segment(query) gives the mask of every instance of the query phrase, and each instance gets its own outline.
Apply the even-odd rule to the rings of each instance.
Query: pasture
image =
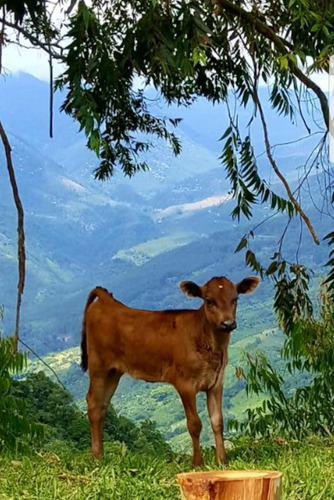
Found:
[[[99,462],[90,458],[89,452],[74,452],[63,443],[49,445],[49,449],[37,454],[18,456],[0,456],[0,500],[7,500],[149,500],[180,500],[179,490],[175,480],[175,473],[191,470],[190,457],[183,455],[175,455],[171,457],[160,457],[130,452],[121,444],[108,442],[104,460]],[[229,453],[230,462],[229,467],[235,469],[278,469],[284,473],[283,500],[334,500],[334,440],[321,440],[313,439],[306,442],[282,443],[264,441],[234,440],[234,447]],[[205,450],[205,460],[208,468],[215,468],[214,454],[212,450]]]

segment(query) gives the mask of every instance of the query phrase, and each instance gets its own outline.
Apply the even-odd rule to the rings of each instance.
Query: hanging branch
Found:
[[[53,138],[53,68],[52,55],[50,51],[49,56],[49,80],[50,78],[49,85],[49,134],[50,138]]]
[[[272,154],[272,150],[273,148],[270,143],[267,124],[261,102],[257,91],[259,79],[259,72],[258,65],[252,50],[250,51],[253,67],[253,81],[252,85],[246,84],[252,96],[255,107],[255,114],[258,109],[263,129],[266,152],[269,161],[276,175],[280,179],[284,186],[290,201],[299,215],[303,219],[309,230],[315,243],[318,245],[320,244],[319,240],[311,223],[308,217],[305,213],[295,197],[290,187],[288,182],[280,170]],[[243,39],[241,38],[242,43],[245,46]],[[284,239],[284,232],[282,237]],[[281,249],[279,251],[281,254]]]
[[[259,111],[260,119],[261,119],[264,136],[266,151],[268,159],[274,171],[283,184],[287,193],[288,197],[293,205],[304,221],[310,232],[315,243],[318,245],[320,244],[319,240],[311,223],[309,219],[294,196],[288,183],[286,179],[279,169],[273,156],[271,150],[272,148],[270,144],[268,130],[263,110],[256,88],[252,90],[254,101]]]
[[[25,263],[26,259],[25,246],[24,223],[24,212],[19,194],[14,171],[11,154],[11,147],[8,138],[0,120],[0,135],[4,146],[7,163],[7,167],[13,194],[14,201],[16,206],[18,217],[18,225],[17,229],[18,233],[18,287],[16,310],[16,316],[14,336],[13,336],[16,349],[18,349],[19,335],[19,327],[22,295],[24,290],[25,276]],[[2,71],[2,51],[4,40],[5,23],[3,20],[1,29],[0,52],[0,75]],[[5,8],[3,8],[3,16],[5,19]]]
[[[25,276],[25,262],[26,258],[25,247],[24,222],[24,212],[19,194],[14,171],[11,154],[11,147],[8,138],[0,120],[0,135],[4,146],[7,162],[7,166],[14,199],[18,215],[18,224],[17,228],[18,236],[18,270],[19,274],[18,283],[18,289],[16,311],[16,319],[14,335],[14,340],[17,350],[19,339],[19,329],[20,315],[22,295],[24,290]]]
[[[2,62],[3,48],[5,33],[5,24],[6,23],[2,22],[0,38],[0,75],[2,71]],[[3,17],[5,17],[5,7],[3,7]]]
[[[45,36],[48,46],[49,52],[49,62],[48,60],[49,66],[49,134],[50,138],[53,138],[53,60],[51,46],[51,38],[47,18],[47,12],[46,1],[44,7],[44,12],[45,32]]]

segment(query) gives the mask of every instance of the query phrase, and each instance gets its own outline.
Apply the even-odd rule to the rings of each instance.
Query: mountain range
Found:
[[[0,81],[0,118],[8,133],[12,149],[14,166],[25,212],[27,261],[26,286],[23,299],[21,330],[22,338],[41,355],[57,351],[56,359],[63,359],[60,351],[75,353],[69,362],[60,368],[64,379],[79,401],[83,398],[85,383],[81,384],[76,350],[70,349],[79,344],[83,308],[90,289],[97,285],[105,286],[119,299],[134,307],[160,309],[198,306],[200,301],[187,299],[178,288],[178,283],[186,278],[202,284],[215,275],[225,275],[236,281],[251,273],[245,266],[242,252],[235,254],[235,248],[243,235],[272,215],[269,209],[263,206],[255,207],[253,220],[242,219],[239,223],[229,217],[235,203],[229,194],[229,185],[219,159],[223,143],[218,141],[228,124],[225,108],[199,99],[190,109],[171,107],[159,103],[160,114],[183,118],[177,131],[182,143],[182,154],[175,159],[167,145],[157,140],[146,158],[151,171],[136,174],[132,179],[124,178],[119,171],[111,180],[102,183],[95,180],[93,172],[98,160],[86,149],[84,136],[78,133],[76,124],[59,110],[63,96],[55,93],[54,139],[48,137],[48,85],[27,74],[15,74]],[[244,348],[263,348],[276,357],[283,338],[276,327],[272,306],[273,291],[269,281],[264,281],[254,295],[240,301],[239,328],[234,337],[232,349],[232,365],[237,363]],[[1,151],[0,194],[0,302],[5,308],[3,331],[9,335],[13,328],[17,281],[16,214],[5,166],[5,156]],[[148,387],[126,379],[122,390],[115,398],[115,405],[129,416],[139,419],[150,415],[163,427],[166,419],[165,413],[174,414],[170,439],[179,435],[180,411],[169,391],[158,386],[148,393]],[[316,135],[299,142],[294,141],[307,135],[303,123],[286,125],[286,120],[273,114],[269,102],[264,103],[273,144],[283,144],[275,149],[278,165],[294,187],[301,174],[300,169],[310,148],[316,144]],[[315,249],[305,229],[301,243],[294,237],[301,223],[297,220],[291,223],[285,237],[284,251],[287,257],[294,259],[297,251],[302,262],[317,270],[317,277],[323,273],[328,251],[326,243]],[[258,227],[252,247],[263,261],[268,262],[286,225],[285,216],[277,215]],[[331,230],[330,219],[323,216],[314,205],[321,204],[321,194],[317,188],[318,178],[313,176],[309,181],[312,198],[303,192],[304,207],[322,237]],[[263,155],[262,130],[255,116],[252,138],[259,161],[259,172],[279,193],[283,193]],[[227,384],[228,398],[236,398],[234,406],[241,407],[240,384],[230,371]],[[246,131],[252,112],[247,109],[241,114],[241,128]],[[147,404],[133,406],[133,393],[142,395]],[[265,99],[267,90],[261,88],[261,94]]]
[[[147,158],[151,171],[140,173],[131,179],[126,179],[119,173],[107,183],[95,181],[92,172],[98,161],[85,147],[85,139],[71,119],[58,111],[64,96],[55,93],[54,139],[48,138],[48,85],[27,74],[16,74],[1,81],[0,117],[8,132],[13,151],[13,159],[26,217],[27,251],[27,284],[23,302],[22,331],[28,341],[44,350],[61,348],[63,336],[71,345],[78,342],[80,317],[86,295],[90,288],[99,283],[109,287],[122,299],[142,307],[163,307],[176,304],[185,305],[185,300],[176,288],[177,281],[197,273],[199,281],[205,279],[212,273],[227,274],[237,280],[244,271],[242,255],[234,255],[234,247],[249,225],[247,220],[238,225],[229,216],[234,203],[228,196],[229,185],[218,158],[221,145],[218,139],[227,125],[227,118],[223,106],[213,106],[201,99],[189,109],[161,107],[160,112],[183,118],[178,131],[184,152],[176,159],[166,145],[159,140]],[[16,216],[6,171],[2,168],[0,178],[1,184],[0,255],[1,271],[0,296],[5,308],[5,331],[10,331],[13,316],[16,282]],[[290,142],[279,150],[278,160],[283,171],[292,181],[305,152],[300,143],[289,144],[303,133],[303,124],[282,128],[279,117],[271,127],[272,141]],[[252,139],[256,147],[260,148],[262,137],[260,128]],[[254,221],[262,220],[267,213],[259,208]],[[259,163],[264,175],[268,167],[263,158]],[[247,109],[243,116],[245,124],[250,118]],[[266,109],[269,119],[272,114],[268,103]],[[185,257],[186,262],[178,266]]]

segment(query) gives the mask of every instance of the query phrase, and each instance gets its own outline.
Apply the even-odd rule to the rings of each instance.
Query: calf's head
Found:
[[[214,277],[204,285],[200,286],[191,281],[184,281],[180,283],[180,287],[185,294],[191,297],[197,297],[203,299],[204,303],[204,310],[206,318],[212,327],[218,330],[229,332],[235,329],[237,325],[236,320],[236,314],[238,295],[252,293],[257,287],[260,281],[258,277],[248,277],[236,284],[224,277]]]

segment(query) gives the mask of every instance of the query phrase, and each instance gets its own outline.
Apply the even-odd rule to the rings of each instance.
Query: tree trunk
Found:
[[[274,471],[255,471],[220,471],[194,472],[178,474],[177,478],[181,488],[182,500],[281,500],[281,481],[282,473]]]

